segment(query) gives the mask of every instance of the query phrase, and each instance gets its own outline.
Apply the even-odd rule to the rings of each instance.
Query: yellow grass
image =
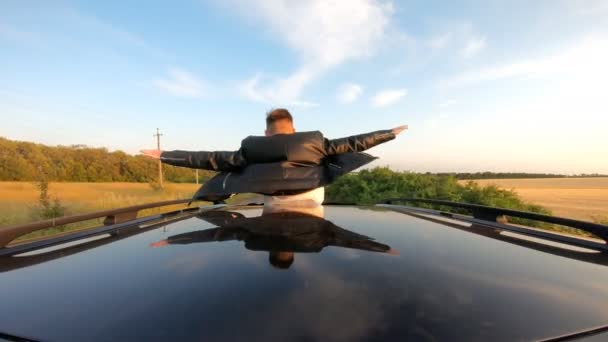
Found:
[[[480,185],[496,184],[500,187],[514,190],[526,201],[544,206],[552,211],[554,215],[592,221],[601,218],[608,219],[608,178],[559,178],[557,179],[523,179],[477,180]],[[67,207],[67,214],[70,215],[153,202],[177,199],[190,198],[199,186],[195,184],[167,184],[163,190],[157,190],[145,183],[50,183],[49,188],[50,198],[59,198],[63,206]],[[37,220],[32,214],[32,210],[38,203],[38,192],[34,182],[0,182],[0,226],[30,222]],[[101,224],[101,219],[75,227],[78,228]],[[141,212],[140,216],[161,212],[157,209]],[[184,206],[174,206],[162,209],[163,213]],[[244,199],[235,197],[235,202]]]
[[[58,198],[63,206],[67,207],[69,215],[154,202],[177,199],[190,198],[200,185],[192,184],[167,184],[163,190],[156,190],[146,183],[49,183],[49,194],[51,198]],[[0,225],[12,224],[29,222],[34,220],[31,214],[32,208],[37,205],[38,193],[35,183],[27,182],[0,182]]]
[[[552,178],[548,179],[508,179],[486,180],[476,180],[477,184],[484,185],[494,184],[502,188],[515,190],[523,199],[529,202],[543,206],[551,210],[554,215],[590,221],[600,218],[608,219],[608,178]]]

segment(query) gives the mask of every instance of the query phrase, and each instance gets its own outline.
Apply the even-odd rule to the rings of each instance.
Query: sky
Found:
[[[84,144],[132,153],[155,146],[154,130],[161,128],[163,150],[237,150],[243,137],[263,134],[265,113],[271,108],[286,107],[292,112],[297,131],[320,130],[330,139],[408,124],[410,129],[392,141],[368,151],[381,158],[372,165],[419,172],[473,172],[478,171],[580,173],[608,173],[608,0],[469,1],[311,0],[211,0],[126,2],[122,1],[51,1],[1,0],[0,9],[0,137],[56,145]]]

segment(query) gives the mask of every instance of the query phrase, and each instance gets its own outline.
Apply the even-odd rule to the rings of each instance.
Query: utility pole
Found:
[[[196,183],[197,184],[199,184],[199,178],[198,169],[195,169]]]
[[[160,159],[158,161],[158,180],[160,188],[163,188],[163,180],[162,167],[162,163]],[[164,135],[160,133],[159,128],[157,128],[157,132],[152,136],[155,136],[157,140],[157,148],[160,152],[160,136]]]

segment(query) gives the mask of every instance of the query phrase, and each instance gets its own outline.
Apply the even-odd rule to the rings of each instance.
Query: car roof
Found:
[[[375,206],[325,206],[322,212],[268,213],[258,206],[227,206],[216,210],[178,217],[171,221],[140,227],[136,233],[102,239],[62,249],[35,251],[20,255],[0,257],[0,332],[44,340],[216,340],[237,339],[260,340],[392,340],[408,338],[423,340],[532,340],[556,336],[605,324],[608,320],[608,286],[608,271],[605,253],[550,246],[497,231],[492,227]],[[273,264],[271,259],[289,251],[295,251],[292,264],[280,266]]]

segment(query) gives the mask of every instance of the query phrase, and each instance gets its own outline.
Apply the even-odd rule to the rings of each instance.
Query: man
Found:
[[[378,131],[339,139],[327,140],[319,131],[296,133],[293,123],[293,118],[287,109],[279,108],[267,113],[265,137],[251,136],[244,139],[238,151],[175,151],[141,150],[144,155],[158,159],[167,164],[185,167],[221,171],[198,191],[194,198],[215,201],[219,201],[228,198],[231,194],[248,192],[264,194],[265,206],[288,205],[292,207],[321,205],[324,198],[324,186],[332,182],[335,178],[370,162],[375,158],[361,152],[379,144],[393,139],[408,127],[402,126],[389,130]]]

